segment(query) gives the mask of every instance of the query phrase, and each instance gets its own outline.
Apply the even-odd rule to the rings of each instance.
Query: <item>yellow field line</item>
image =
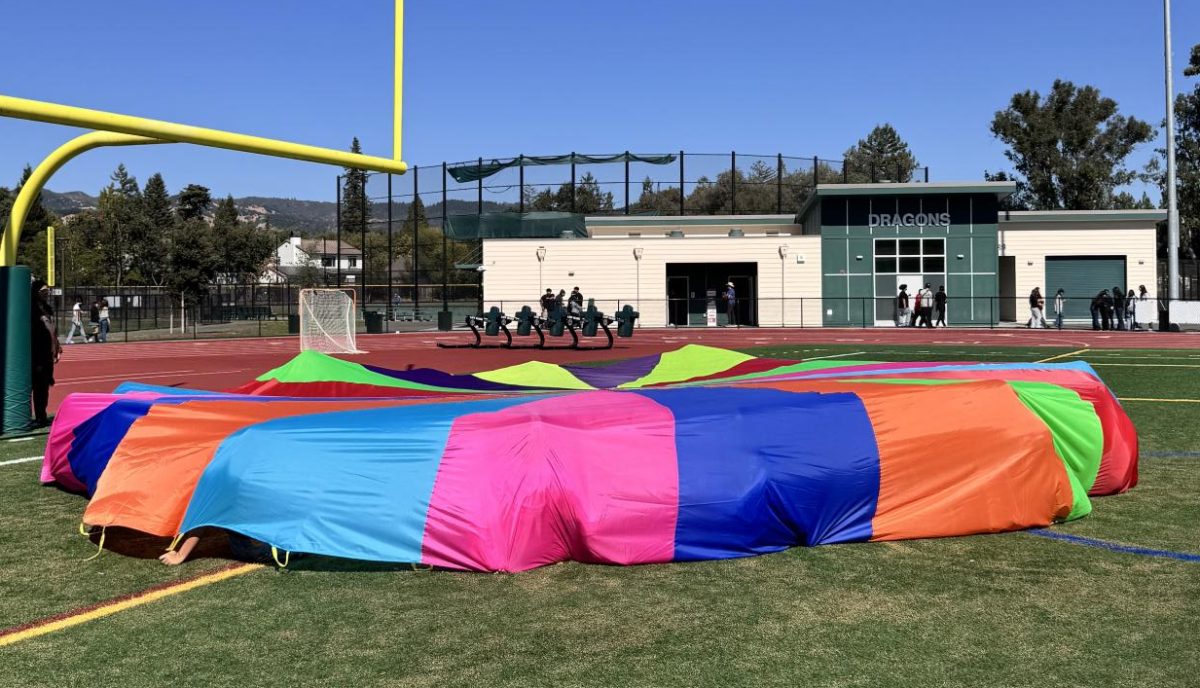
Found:
[[[1122,397],[1119,401],[1150,402],[1175,403],[1200,403],[1200,399],[1178,399],[1156,398],[1136,398]]]
[[[45,623],[36,623],[26,628],[4,635],[0,635],[0,647],[58,631],[108,616],[174,595],[242,575],[263,568],[262,564],[243,564],[157,589],[128,598],[101,604]]]
[[[1036,363],[1043,363],[1050,362],[1055,360],[1072,356],[1088,351],[1088,348],[1082,349],[1054,356],[1040,360],[1036,361]]]

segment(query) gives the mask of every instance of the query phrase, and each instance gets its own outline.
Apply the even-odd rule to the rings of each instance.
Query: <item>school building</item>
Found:
[[[560,238],[500,238],[483,240],[481,263],[484,302],[512,313],[525,304],[534,305],[545,288],[568,290],[576,286],[607,313],[628,302],[640,312],[643,326],[699,326],[725,323],[724,302],[719,298],[727,282],[734,283],[738,298],[737,317],[742,324],[769,326],[833,326],[894,325],[897,286],[907,284],[910,295],[926,283],[947,289],[949,324],[983,326],[1027,319],[1026,296],[1037,286],[1050,301],[1058,288],[1066,290],[1068,319],[1089,319],[1089,301],[1100,289],[1156,287],[1156,225],[1167,217],[1162,210],[1007,211],[1001,202],[1016,190],[1012,182],[822,184],[795,215],[653,216],[586,217],[586,237],[566,233]]]

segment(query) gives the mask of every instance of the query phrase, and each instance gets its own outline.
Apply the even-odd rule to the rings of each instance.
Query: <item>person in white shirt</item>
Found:
[[[87,336],[84,330],[82,320],[82,308],[81,303],[77,300],[74,304],[72,311],[72,315],[71,326],[65,344],[73,344],[73,339],[77,332],[87,341]]]

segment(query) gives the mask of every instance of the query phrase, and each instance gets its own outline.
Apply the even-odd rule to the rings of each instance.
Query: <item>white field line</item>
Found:
[[[30,457],[0,461],[0,466],[5,466],[25,463],[42,460],[43,456],[33,456],[35,457]]]
[[[812,357],[806,358],[802,360],[806,361],[828,359],[838,358],[843,357],[861,355],[868,352],[852,352],[832,355]]]

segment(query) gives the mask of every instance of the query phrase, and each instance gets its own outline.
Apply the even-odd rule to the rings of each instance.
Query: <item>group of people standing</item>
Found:
[[[82,301],[77,300],[73,305],[71,325],[66,340],[66,344],[73,344],[76,334],[82,335],[84,343],[96,342],[101,343],[107,342],[110,326],[109,304],[106,299],[98,298],[90,305],[88,315],[89,319],[87,329],[84,329]]]
[[[1139,285],[1138,293],[1131,289],[1124,291],[1119,287],[1113,287],[1111,291],[1102,289],[1091,301],[1090,308],[1093,330],[1143,330],[1137,320],[1139,311],[1148,314],[1149,303],[1148,292],[1145,285]]]
[[[943,285],[939,285],[938,291],[933,293],[931,283],[925,283],[924,287],[918,290],[912,298],[910,307],[910,297],[907,291],[907,284],[901,284],[896,299],[896,327],[917,327],[922,326],[930,328],[937,326],[947,327],[946,312],[948,296]]]
[[[1149,298],[1145,285],[1139,285],[1138,293],[1132,289],[1124,290],[1116,285],[1112,290],[1102,289],[1092,298],[1089,309],[1092,320],[1092,330],[1139,330],[1146,329],[1138,324],[1137,318],[1139,310],[1148,314]],[[1045,317],[1045,299],[1040,291],[1040,287],[1035,287],[1029,296],[1030,314],[1029,328],[1045,328],[1049,327]],[[1064,289],[1058,289],[1055,295],[1053,306],[1055,317],[1054,327],[1061,330],[1066,306],[1066,295]]]
[[[539,300],[542,318],[547,318],[556,313],[564,310],[569,315],[582,316],[584,299],[579,287],[575,286],[568,298],[565,290],[560,290],[556,296],[552,289],[547,288]]]

